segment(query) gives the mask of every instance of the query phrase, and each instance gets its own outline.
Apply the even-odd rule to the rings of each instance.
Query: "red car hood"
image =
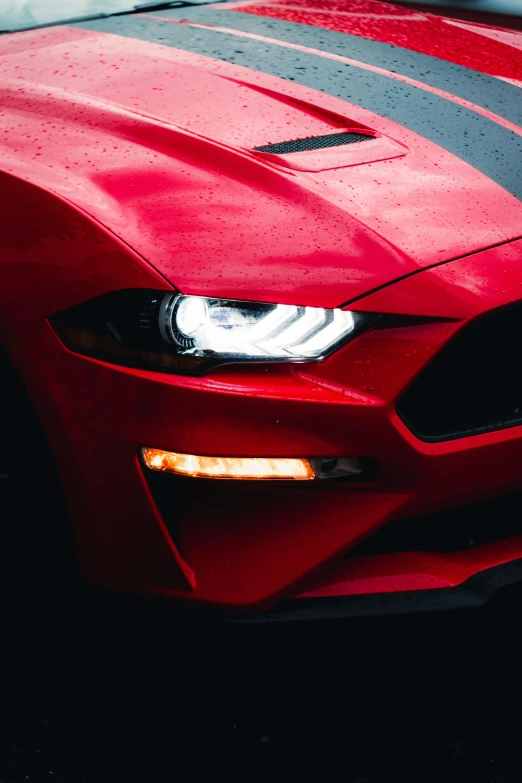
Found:
[[[225,5],[181,9],[93,21],[79,25],[24,32],[0,38],[1,151],[3,169],[71,202],[115,233],[183,292],[328,306],[343,304],[417,270],[522,236],[522,93],[517,85],[522,72],[522,35],[487,29],[485,35],[446,24],[448,61],[440,37],[438,58],[427,52],[438,18],[379,3],[344,3],[342,12],[325,2],[310,5],[294,0],[290,3]],[[262,152],[257,147],[347,131],[357,132],[354,143],[299,152]],[[465,35],[481,53],[481,71],[455,62],[455,39]],[[401,46],[382,40],[398,16],[405,30]],[[496,75],[499,46],[504,48],[503,73]]]

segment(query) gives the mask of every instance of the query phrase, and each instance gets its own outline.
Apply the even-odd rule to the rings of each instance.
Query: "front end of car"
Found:
[[[17,331],[7,342],[53,436],[55,454],[66,488],[84,573],[89,583],[123,592],[167,596],[185,604],[223,610],[237,617],[274,617],[361,613],[394,607],[420,608],[435,595],[450,596],[476,577],[517,563],[522,554],[519,493],[522,489],[521,376],[514,353],[521,313],[516,266],[522,252],[520,240],[414,275],[360,299],[355,305],[327,310],[184,296],[173,290],[129,289],[102,295]],[[503,291],[492,285],[500,263],[507,269]]]
[[[509,42],[482,40],[483,62],[471,61],[454,27],[395,10],[409,31],[405,39],[392,38],[388,4],[382,26],[376,9],[360,32],[358,18],[332,14],[320,24],[304,6],[297,20],[279,4],[253,5],[240,11],[232,5],[114,14],[3,37],[0,263],[0,341],[36,408],[60,475],[74,532],[81,569],[88,585],[127,594],[162,597],[184,606],[244,620],[358,614],[480,604],[496,589],[522,578],[522,378],[516,350],[521,323],[522,213],[518,49]],[[29,439],[16,450],[28,479],[40,466]],[[431,40],[444,40],[434,54]]]

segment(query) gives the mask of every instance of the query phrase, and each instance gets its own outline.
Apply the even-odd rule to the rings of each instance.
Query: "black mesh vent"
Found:
[[[406,425],[422,440],[431,441],[449,440],[483,432],[510,427],[522,423],[522,361],[520,355],[520,343],[522,339],[522,303],[517,303],[477,319],[459,333],[435,358],[407,390],[397,405],[397,412]]]
[[[522,491],[447,510],[410,518],[390,522],[347,554],[350,558],[355,555],[372,555],[406,551],[427,552],[456,552],[502,540],[522,534]]]
[[[286,154],[313,150],[361,142],[373,138],[372,136],[358,133],[346,132],[339,133],[294,140],[262,146],[254,148],[258,151],[276,154]]]

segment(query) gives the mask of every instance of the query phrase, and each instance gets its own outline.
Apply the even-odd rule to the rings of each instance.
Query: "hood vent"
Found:
[[[274,154],[287,154],[308,151],[360,142],[373,139],[373,136],[354,132],[341,132],[337,133],[305,138],[256,147],[256,151]]]

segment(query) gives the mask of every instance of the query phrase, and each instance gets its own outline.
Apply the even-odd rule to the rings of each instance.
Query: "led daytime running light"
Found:
[[[160,311],[161,330],[165,337],[177,346],[179,353],[195,356],[216,356],[257,359],[302,360],[320,358],[345,339],[356,329],[356,316],[350,311],[288,305],[265,304],[212,299],[194,296],[180,296],[167,295]]]

